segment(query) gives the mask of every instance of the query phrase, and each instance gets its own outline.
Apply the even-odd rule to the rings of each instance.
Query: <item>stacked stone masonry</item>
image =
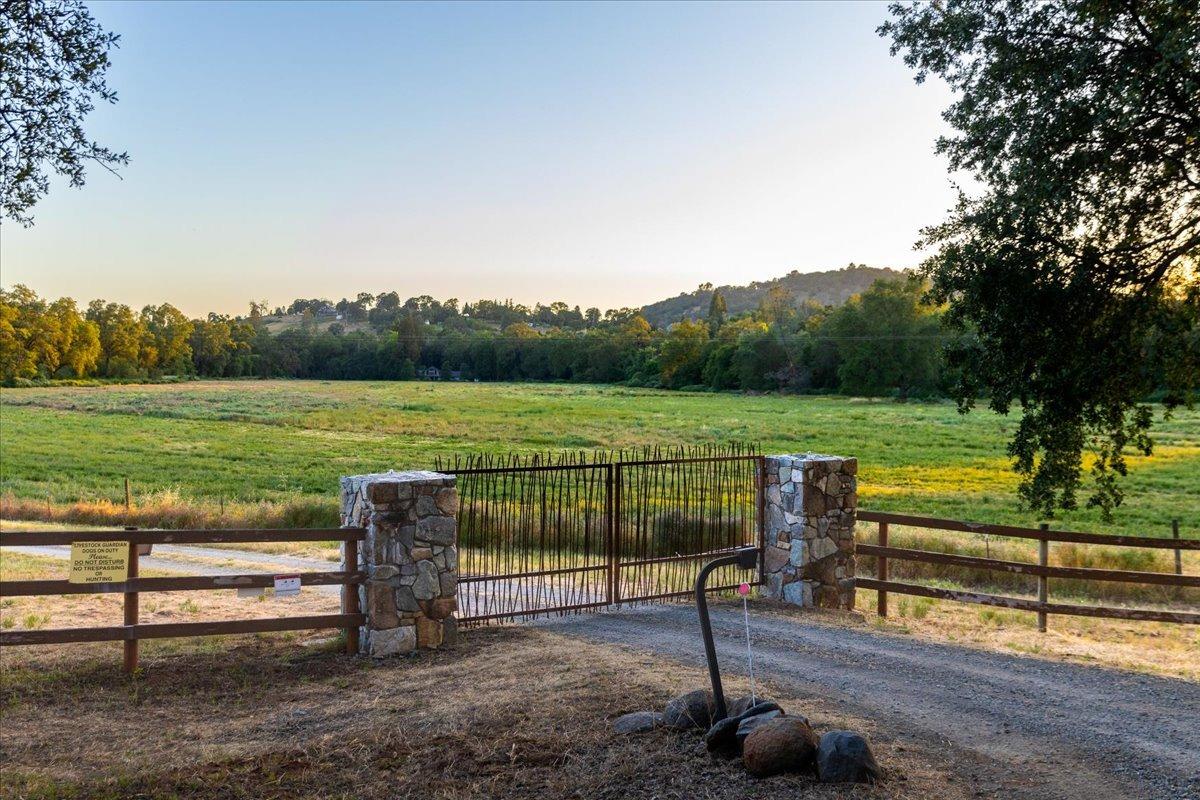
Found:
[[[380,657],[410,652],[418,648],[434,648],[453,641],[457,633],[455,616],[458,573],[457,530],[458,498],[454,476],[424,471],[413,471],[342,477],[342,526],[367,528],[366,538],[359,548],[359,566],[369,577],[360,588],[361,606],[368,619],[360,635],[361,652]]]
[[[852,609],[854,605],[855,548],[854,539],[857,499],[857,459],[808,453],[766,457],[766,519],[764,569],[766,595],[797,605]]]

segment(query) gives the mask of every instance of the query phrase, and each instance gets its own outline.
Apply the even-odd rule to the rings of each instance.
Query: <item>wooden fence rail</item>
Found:
[[[342,613],[335,614],[203,622],[146,624],[139,622],[139,593],[150,591],[191,591],[221,589],[266,588],[274,584],[274,575],[266,573],[148,578],[138,576],[139,556],[147,553],[153,544],[189,544],[286,542],[335,540],[345,542],[346,564],[358,564],[358,543],[366,538],[365,528],[339,528],[335,529],[149,530],[55,532],[16,531],[0,533],[0,545],[7,547],[59,546],[88,541],[123,541],[128,543],[128,573],[125,581],[92,584],[72,583],[66,580],[36,580],[0,581],[0,597],[35,596],[97,593],[123,593],[123,625],[0,632],[0,646],[109,641],[124,642],[124,670],[132,673],[138,666],[138,642],[143,639],[333,628],[344,629],[348,654],[358,651],[358,629],[366,620],[360,608],[357,586],[366,581],[366,573],[358,570],[296,573],[302,586],[342,585]]]
[[[856,587],[878,591],[878,614],[885,618],[888,614],[888,592],[1037,612],[1040,631],[1046,631],[1046,616],[1054,614],[1191,624],[1200,624],[1200,613],[1054,603],[1049,602],[1049,579],[1057,578],[1149,584],[1200,589],[1200,576],[1183,575],[1180,567],[1173,573],[1049,566],[1049,542],[1065,542],[1176,550],[1176,565],[1181,550],[1200,550],[1200,539],[1180,539],[1176,525],[1171,539],[1139,536],[1116,536],[1066,531],[1053,531],[1044,525],[1038,529],[981,524],[927,517],[860,510],[857,516],[860,521],[878,523],[878,544],[857,544],[856,553],[877,557],[876,578],[858,577]],[[1039,544],[1039,564],[1028,563],[888,546],[889,526],[893,524],[929,529],[959,531],[1037,540]],[[888,577],[889,560],[959,566],[1035,576],[1038,581],[1038,596],[1036,600],[892,581]]]

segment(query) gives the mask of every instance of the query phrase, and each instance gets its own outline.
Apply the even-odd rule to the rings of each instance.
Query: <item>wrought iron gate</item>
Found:
[[[439,470],[457,475],[459,495],[459,615],[464,622],[488,622],[601,608],[611,605],[663,601],[688,595],[701,565],[711,557],[748,544],[762,546],[763,458],[751,448],[733,445],[726,447],[647,449],[636,453],[539,455],[503,458],[476,456],[436,465]],[[712,591],[729,590],[742,578],[729,568],[713,576]]]

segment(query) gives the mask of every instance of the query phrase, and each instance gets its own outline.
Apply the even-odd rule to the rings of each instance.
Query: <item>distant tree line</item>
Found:
[[[168,303],[135,311],[129,306],[97,300],[82,309],[70,298],[48,301],[22,285],[0,293],[0,380],[9,385],[48,380],[99,378],[133,380],[175,377],[271,377],[404,380],[427,376],[482,381],[566,381],[723,390],[844,392],[863,395],[930,396],[943,390],[941,309],[922,302],[924,286],[909,277],[876,281],[868,290],[839,306],[797,305],[786,290],[776,286],[753,311],[730,316],[720,291],[712,294],[706,319],[684,319],[663,328],[652,327],[636,309],[584,310],[560,302],[533,306],[487,300],[464,304],[422,296],[403,300],[394,292],[332,300],[300,299],[269,312],[265,303],[254,302],[244,318],[214,314],[192,320]]]

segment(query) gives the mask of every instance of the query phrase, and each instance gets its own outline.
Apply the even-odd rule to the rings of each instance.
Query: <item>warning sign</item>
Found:
[[[301,579],[300,575],[276,575],[274,578],[274,591],[275,597],[294,597],[299,595],[301,586]]]
[[[128,575],[128,543],[124,541],[85,541],[72,543],[69,582],[83,584],[121,582],[126,580]]]

